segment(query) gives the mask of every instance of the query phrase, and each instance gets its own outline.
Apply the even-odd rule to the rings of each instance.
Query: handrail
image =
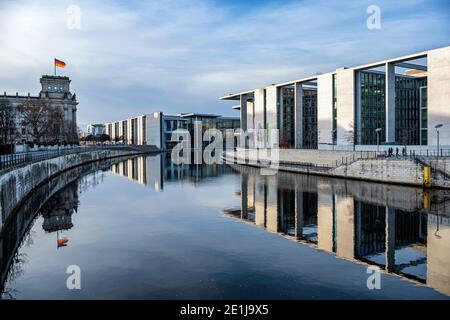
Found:
[[[0,172],[7,169],[33,162],[46,160],[57,157],[65,155],[74,154],[92,151],[96,151],[112,149],[119,149],[122,147],[112,147],[110,146],[100,147],[94,146],[96,147],[81,147],[60,149],[56,150],[34,151],[30,152],[13,154],[5,155],[0,155]]]

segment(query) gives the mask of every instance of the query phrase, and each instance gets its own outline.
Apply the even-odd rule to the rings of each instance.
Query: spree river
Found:
[[[1,288],[2,299],[448,299],[450,292],[450,192],[441,190],[425,191],[421,189],[282,173],[275,175],[261,175],[257,169],[234,165],[173,165],[165,154],[122,159],[82,169],[73,180],[66,174],[64,187],[58,188],[58,182],[52,182],[38,190],[25,204],[3,231],[0,238]],[[70,290],[67,285],[69,277],[73,277],[75,267],[80,288]]]

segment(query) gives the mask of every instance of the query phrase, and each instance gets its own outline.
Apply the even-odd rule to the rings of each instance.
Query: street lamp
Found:
[[[375,130],[375,131],[377,135],[377,153],[379,153],[380,136],[380,135],[382,128],[378,128],[376,129]]]
[[[443,124],[437,124],[435,127],[437,135],[437,158],[439,155],[439,128],[443,127]]]
[[[338,129],[335,129],[331,130],[331,134],[333,149],[334,152],[335,148],[336,141],[334,137],[335,133],[337,130]]]

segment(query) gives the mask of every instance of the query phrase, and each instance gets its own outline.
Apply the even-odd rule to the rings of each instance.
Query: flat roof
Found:
[[[375,62],[347,68],[345,69],[356,70],[360,70],[373,68],[385,65],[387,63],[400,63],[405,61],[423,58],[427,56],[428,52],[435,49],[430,49],[430,50],[388,59]],[[277,87],[281,87],[294,84],[300,82],[307,82],[315,80],[323,74],[328,74],[336,72],[339,68],[336,69],[336,70],[329,72],[318,74],[314,76],[310,76],[285,82],[276,84],[271,84]],[[219,98],[219,100],[238,100],[241,95],[249,94],[259,89],[264,88],[269,86],[265,86],[251,90],[228,94]],[[434,48],[437,49],[444,48],[446,47]]]
[[[181,113],[176,116],[179,116],[185,118],[201,117],[206,118],[217,118],[221,116],[219,115],[214,114],[210,114],[192,113]]]

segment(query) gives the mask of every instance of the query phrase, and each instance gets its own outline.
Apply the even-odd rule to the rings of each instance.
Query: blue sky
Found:
[[[38,94],[39,88],[38,78],[43,74],[52,74],[54,56],[66,62],[67,68],[59,72],[72,78],[72,91],[76,93],[80,103],[78,111],[79,124],[84,125],[91,122],[104,122],[156,111],[168,113],[189,112],[201,112],[237,115],[230,107],[230,103],[218,101],[218,97],[229,93],[333,70],[338,67],[355,65],[448,45],[450,41],[450,1],[417,0],[325,1],[264,1],[260,0],[240,1],[210,0],[100,1],[24,1],[0,0],[0,91]],[[374,4],[381,8],[381,30],[370,30],[366,27],[367,7]],[[81,11],[80,29],[67,29],[67,9],[68,5],[77,5]]]

